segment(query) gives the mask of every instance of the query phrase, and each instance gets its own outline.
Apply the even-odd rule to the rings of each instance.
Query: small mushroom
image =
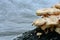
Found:
[[[46,20],[43,18],[39,18],[41,19],[38,19],[32,22],[34,23],[31,25],[40,26],[42,25],[45,24]]]
[[[42,33],[39,32],[35,35],[39,36],[43,34]]]
[[[53,6],[51,7],[53,8],[60,9],[60,3],[58,3]]]

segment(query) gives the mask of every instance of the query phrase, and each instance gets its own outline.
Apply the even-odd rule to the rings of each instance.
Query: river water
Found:
[[[16,35],[19,35],[24,32],[26,31],[33,30],[35,27],[32,26],[32,21],[40,17],[37,17],[35,13],[37,9],[45,8],[49,7],[48,8],[55,4],[60,2],[59,0],[0,0],[0,40],[12,40],[16,37],[18,36]]]

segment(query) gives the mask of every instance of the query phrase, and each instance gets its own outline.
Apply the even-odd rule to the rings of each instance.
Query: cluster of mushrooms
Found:
[[[60,28],[60,4],[57,4],[53,6],[54,7],[48,8],[40,9],[36,11],[36,15],[42,17],[36,20],[32,22],[34,23],[31,25],[37,26],[35,27],[40,28],[45,31],[45,29],[48,29],[47,32],[50,28],[50,31],[56,30],[55,31],[60,32],[59,30]],[[59,31],[57,31],[57,30],[58,30]]]

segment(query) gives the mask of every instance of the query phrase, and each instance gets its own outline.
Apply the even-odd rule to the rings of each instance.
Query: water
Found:
[[[55,4],[59,2],[60,2],[59,0],[0,0],[0,40],[11,40],[18,35],[19,35],[24,32],[29,30],[33,30],[35,27],[32,26],[32,21],[38,18],[35,13],[36,10],[38,9],[50,7]]]

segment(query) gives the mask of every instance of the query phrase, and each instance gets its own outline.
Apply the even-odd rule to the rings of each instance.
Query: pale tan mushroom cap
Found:
[[[41,18],[34,21],[33,24],[34,25],[37,27],[41,27],[39,26],[43,25],[46,27],[46,26],[51,25],[58,25],[60,23],[58,22],[60,19],[59,20],[60,15],[59,17],[53,16],[48,16],[50,17]],[[46,25],[44,25],[44,24],[45,24]]]
[[[43,16],[54,15],[59,15],[60,14],[60,10],[55,8],[45,8],[47,9],[42,9],[41,11],[41,9],[36,11],[36,15],[39,16]]]
[[[46,19],[46,25],[54,25],[58,24],[58,20],[60,20],[55,16],[50,16],[50,17]]]
[[[60,9],[60,3],[56,4],[51,8],[53,8]]]
[[[32,25],[39,26],[43,25],[46,21],[45,18],[41,18],[36,20],[35,20]]]

